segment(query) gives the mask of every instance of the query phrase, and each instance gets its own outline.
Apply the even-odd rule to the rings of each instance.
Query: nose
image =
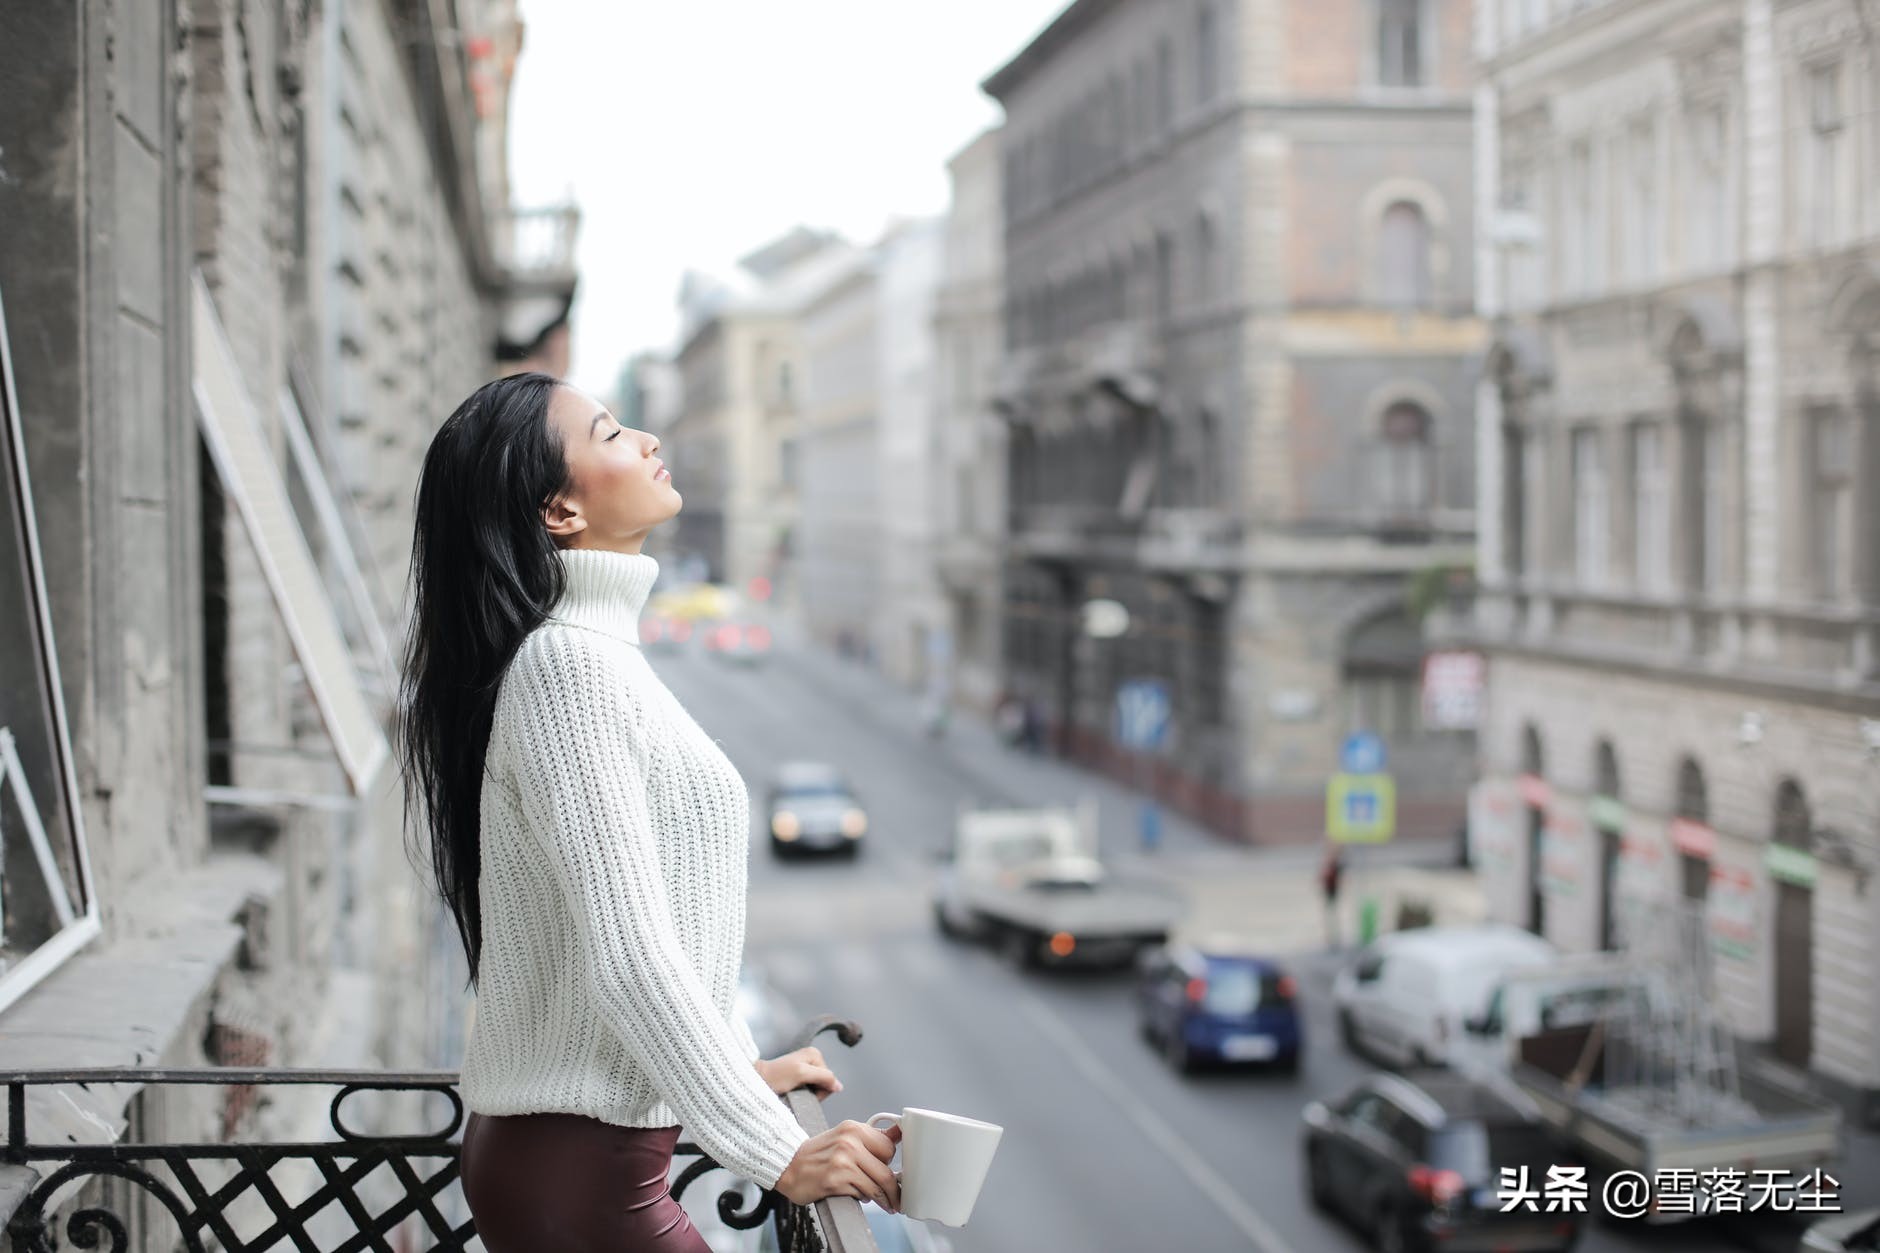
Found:
[[[650,432],[645,432],[644,436],[647,442],[646,455],[650,456],[658,450],[660,446],[660,441],[657,436]]]

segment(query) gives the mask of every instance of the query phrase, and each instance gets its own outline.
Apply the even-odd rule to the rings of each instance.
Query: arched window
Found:
[[[1812,850],[1813,834],[1811,813],[1802,788],[1793,778],[1782,780],[1777,790],[1774,820],[1773,843],[1802,851]]]
[[[1686,756],[1679,764],[1674,805],[1676,818],[1706,827],[1709,820],[1707,785],[1702,770],[1694,760]],[[1688,840],[1679,840],[1674,829],[1674,842],[1679,844],[1683,899],[1701,907],[1708,899],[1711,870],[1709,854]]]
[[[1537,777],[1544,777],[1544,760],[1541,737],[1538,730],[1531,722],[1523,726],[1521,742],[1521,772]]]
[[[1619,766],[1614,748],[1609,740],[1601,739],[1595,752],[1595,801],[1591,812],[1599,846],[1600,892],[1598,901],[1599,915],[1599,943],[1602,951],[1615,951],[1620,947],[1621,923],[1619,907],[1620,870],[1623,854],[1623,811],[1617,808],[1620,794]]]
[[[1397,201],[1387,207],[1380,222],[1378,252],[1378,290],[1380,300],[1388,307],[1410,309],[1426,308],[1432,301],[1430,261],[1431,240],[1427,218],[1421,206],[1409,201]]]
[[[1381,418],[1373,492],[1379,516],[1387,524],[1421,524],[1426,521],[1432,495],[1431,423],[1427,412],[1412,402],[1398,402],[1387,408]]]
[[[1620,795],[1620,775],[1616,753],[1610,740],[1602,739],[1597,746],[1595,756],[1595,795],[1616,800]]]
[[[1772,934],[1775,1033],[1774,1054],[1795,1067],[1807,1067],[1814,1052],[1816,1030],[1814,983],[1816,964],[1816,924],[1812,873],[1798,878],[1795,863],[1806,863],[1813,850],[1813,821],[1802,787],[1794,778],[1784,778],[1777,787],[1769,869],[1776,889]]]
[[[1401,608],[1393,608],[1363,621],[1346,640],[1343,661],[1343,732],[1370,731],[1395,742],[1410,739],[1420,732],[1419,679],[1424,646],[1421,629]]]
[[[1546,894],[1544,887],[1542,860],[1546,814],[1540,804],[1530,798],[1525,806],[1527,819],[1527,929],[1536,935],[1546,935]],[[1544,760],[1540,733],[1532,722],[1523,725],[1521,754],[1523,773],[1538,779],[1544,778]]]
[[[1681,761],[1678,772],[1675,805],[1675,815],[1701,823],[1707,823],[1709,819],[1707,787],[1702,770],[1693,759],[1686,757]]]

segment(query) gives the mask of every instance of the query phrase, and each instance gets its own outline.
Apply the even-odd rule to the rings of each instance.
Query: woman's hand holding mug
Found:
[[[803,1142],[773,1189],[794,1204],[807,1204],[833,1196],[849,1196],[861,1200],[873,1200],[888,1212],[898,1212],[901,1203],[900,1182],[890,1164],[901,1136],[898,1126],[883,1131],[853,1120],[847,1120]]]
[[[805,1086],[812,1089],[820,1101],[841,1090],[843,1086],[828,1067],[822,1054],[816,1047],[805,1047],[771,1060],[758,1060],[753,1063],[772,1091],[782,1096]]]

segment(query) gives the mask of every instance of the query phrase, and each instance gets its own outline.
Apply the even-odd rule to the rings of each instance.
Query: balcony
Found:
[[[0,1209],[9,1253],[48,1253],[65,1245],[123,1253],[141,1247],[147,1218],[175,1230],[175,1247],[198,1253],[213,1249],[255,1253],[274,1249],[339,1253],[395,1249],[402,1253],[458,1253],[480,1247],[457,1184],[464,1112],[454,1073],[211,1068],[0,1071],[8,1100],[5,1164],[30,1172],[31,1180],[18,1195],[0,1185]],[[305,1142],[170,1143],[129,1139],[105,1144],[73,1144],[62,1138],[35,1141],[29,1120],[29,1093],[56,1104],[59,1086],[102,1084],[145,1091],[224,1089],[219,1107],[224,1128],[235,1129],[255,1108],[324,1087],[336,1090],[325,1113],[331,1137]],[[732,1229],[750,1230],[771,1222],[784,1253],[874,1253],[877,1248],[858,1200],[836,1197],[801,1207],[767,1191],[750,1203],[746,1186],[723,1191],[715,1203],[719,1218]],[[400,1132],[366,1132],[348,1118],[369,1117],[363,1093],[380,1093],[396,1107],[441,1113],[441,1119]],[[719,1165],[695,1144],[680,1142],[674,1161],[691,1158],[671,1183],[675,1198]],[[805,1088],[783,1097],[803,1128],[813,1135],[828,1128],[819,1100]],[[862,1037],[858,1025],[826,1016],[812,1021],[788,1047],[795,1050],[831,1029],[849,1047]]]
[[[512,208],[496,219],[495,258],[517,290],[556,291],[572,287],[576,277],[575,248],[581,211],[572,205],[532,208]]]
[[[1148,513],[1139,541],[1140,560],[1144,568],[1177,570],[1200,569],[1234,569],[1240,560],[1242,532],[1240,521],[1225,510],[1202,508],[1155,508]]]
[[[1080,337],[1075,346],[1088,384],[1109,389],[1127,402],[1140,408],[1154,408],[1161,398],[1159,381],[1163,362],[1161,339],[1151,327],[1135,320],[1123,320],[1097,327]]]

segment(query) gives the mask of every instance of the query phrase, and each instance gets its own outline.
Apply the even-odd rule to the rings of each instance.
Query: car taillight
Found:
[[[1278,998],[1283,1001],[1290,1001],[1295,999],[1297,988],[1295,979],[1291,975],[1280,976],[1276,986],[1276,993]]]
[[[769,647],[771,639],[770,633],[767,628],[760,625],[747,628],[746,637],[748,645],[757,649],[764,649]]]
[[[1454,1170],[1433,1168],[1427,1165],[1420,1164],[1410,1167],[1408,1181],[1412,1190],[1433,1204],[1441,1205],[1446,1203],[1461,1193],[1466,1185],[1462,1176]]]
[[[691,631],[691,623],[683,618],[672,622],[670,632],[672,639],[682,642],[690,638]]]
[[[1207,992],[1207,980],[1200,978],[1191,978],[1186,985],[1186,997],[1189,1002],[1198,1004],[1205,999]]]

